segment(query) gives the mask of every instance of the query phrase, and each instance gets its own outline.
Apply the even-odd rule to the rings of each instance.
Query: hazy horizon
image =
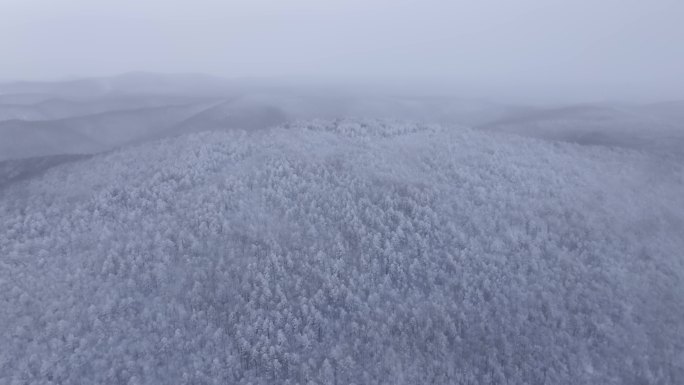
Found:
[[[322,78],[259,76],[229,76],[198,71],[174,72],[143,70],[132,70],[120,72],[99,74],[86,76],[70,76],[11,78],[0,78],[0,84],[21,83],[57,83],[83,80],[116,78],[129,75],[189,76],[206,77],[224,81],[234,81],[273,87],[290,87],[296,89],[328,89],[334,92],[369,93],[376,93],[392,95],[433,96],[454,97],[475,100],[486,100],[498,103],[547,106],[574,104],[603,104],[607,103],[646,104],[684,100],[684,93],[645,92],[643,88],[635,87],[628,84],[535,84],[520,85],[500,84],[480,84],[471,82],[441,81],[437,79],[406,79],[349,77],[344,79]]]
[[[532,0],[494,3],[385,1],[331,1],[322,3],[306,0],[283,3],[269,0],[224,2],[205,0],[189,3],[178,1],[153,1],[142,4],[130,0],[91,2],[83,1],[7,0],[0,16],[0,42],[5,60],[0,64],[0,80],[47,80],[108,76],[135,71],[174,73],[203,73],[230,78],[255,78],[326,84],[368,84],[446,88],[479,97],[532,100],[585,101],[619,100],[648,101],[684,99],[684,48],[682,44],[684,4],[673,0],[592,2],[585,0],[572,2]]]

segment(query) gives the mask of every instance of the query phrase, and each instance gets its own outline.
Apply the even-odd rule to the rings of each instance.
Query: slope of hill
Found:
[[[0,90],[0,104],[5,105],[30,105],[38,103],[52,99],[54,96],[49,94],[15,93],[2,93]]]
[[[121,145],[140,141],[155,136],[214,104],[214,102],[185,105],[148,108],[109,112],[73,118],[45,121],[25,121],[15,120],[0,122],[0,156],[0,160],[64,154],[90,154],[114,148]]]
[[[234,102],[236,106],[247,107],[257,106],[277,108],[291,118],[300,119],[322,118],[329,119],[352,117],[420,121],[447,124],[470,125],[480,125],[530,111],[532,109],[495,103],[483,100],[467,99],[446,96],[438,97],[420,97],[378,93],[361,93],[343,92],[339,90],[328,90],[324,93],[304,89],[265,93],[255,92],[247,92]]]
[[[58,165],[84,159],[90,157],[87,155],[56,155],[50,156],[21,159],[16,159],[0,161],[0,188],[2,188],[19,181],[36,177],[43,174],[47,170]]]
[[[60,81],[25,81],[0,83],[0,94],[32,94],[36,95],[47,94],[56,97],[81,99],[85,98],[89,99],[112,94],[171,94],[188,96],[193,95],[206,95],[210,93],[223,95],[230,94],[232,84],[228,80],[201,74],[164,74],[141,72],[132,72],[110,77],[88,78]]]
[[[13,184],[0,193],[0,383],[141,383],[330,384],[505,383],[604,384],[679,383],[684,382],[684,254],[684,171],[681,163],[673,163],[660,174],[651,172],[654,161],[648,154],[490,134],[467,129],[373,121],[314,121],[267,130],[200,133],[126,148],[50,169],[42,176]]]
[[[215,105],[200,112],[190,117],[168,130],[160,133],[161,137],[165,136],[183,134],[195,132],[217,130],[247,130],[249,131],[268,128],[284,123],[291,119],[288,115],[276,106],[266,104],[250,103],[246,104],[239,101],[231,100],[219,102]]]
[[[51,119],[44,112],[34,106],[21,104],[0,104],[0,122],[11,120],[26,120],[30,121],[35,120],[42,120]]]
[[[148,108],[177,106],[212,101],[208,98],[198,98],[168,95],[132,94],[134,95],[113,95],[87,100],[77,100],[53,98],[30,104],[0,104],[0,122],[10,120],[38,121],[55,120],[119,111]]]
[[[679,126],[684,126],[684,101],[670,101],[640,106],[639,110],[644,113],[653,116],[657,116],[670,121],[670,122]]]
[[[64,154],[83,154],[94,153],[106,150],[106,146],[86,135],[79,132],[63,122],[51,122],[47,124],[40,122],[27,122],[16,120],[0,122],[0,161]]]
[[[483,100],[458,98],[454,97],[422,97],[390,96],[378,96],[362,98],[350,97],[337,117],[354,116],[378,118],[406,119],[416,121],[425,121],[446,124],[454,124],[470,126],[475,126],[528,112],[532,109],[495,103]]]
[[[492,122],[481,126],[483,129],[518,134],[546,139],[565,141],[588,145],[616,146],[641,150],[661,154],[680,157],[684,156],[684,121],[676,118],[677,109],[666,105],[636,106],[624,106],[618,107],[598,105],[582,105],[538,111]]]

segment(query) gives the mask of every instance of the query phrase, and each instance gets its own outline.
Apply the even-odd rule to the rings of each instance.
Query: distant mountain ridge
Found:
[[[132,143],[157,135],[161,132],[208,107],[206,103],[176,106],[168,106],[108,112],[84,116],[47,121],[31,121],[13,120],[0,122],[0,137],[5,138],[0,144],[0,160],[62,154],[90,154],[114,148],[125,144]]]
[[[129,94],[133,93],[164,94],[180,94],[184,95],[201,94],[209,92],[226,91],[226,86],[230,83],[227,79],[201,74],[165,74],[142,72],[132,72],[110,77],[99,77],[60,81],[21,81],[5,83],[0,83],[0,94],[47,94],[78,98],[102,96],[108,94]]]
[[[541,110],[493,121],[480,126],[481,129],[516,134],[550,140],[557,140],[589,145],[616,146],[671,156],[684,157],[684,103],[672,102],[667,104],[628,106],[594,105],[581,105]],[[679,119],[679,113],[683,118]]]
[[[684,103],[675,101],[644,105],[611,104],[607,103],[564,106],[551,108],[508,105],[480,99],[476,100],[456,97],[383,93],[379,91],[354,93],[350,90],[296,86],[253,79],[228,79],[198,74],[160,74],[137,72],[108,77],[51,82],[17,82],[0,84],[0,159],[22,158],[79,153],[95,153],[119,146],[188,133],[211,130],[256,130],[304,119],[340,119],[348,117],[394,119],[450,125],[465,125],[487,130],[530,136],[546,140],[566,141],[586,145],[615,146],[684,158]]]

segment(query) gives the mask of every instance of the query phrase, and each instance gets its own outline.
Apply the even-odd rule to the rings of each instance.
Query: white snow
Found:
[[[200,133],[130,147],[52,168],[44,175],[0,189],[0,382],[4,384],[235,384],[374,383],[399,384],[595,384],[682,383],[684,336],[684,168],[680,162],[664,163],[646,153],[496,135],[467,129],[372,120],[305,121],[269,130]]]

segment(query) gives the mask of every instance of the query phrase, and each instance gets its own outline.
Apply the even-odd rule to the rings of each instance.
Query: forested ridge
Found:
[[[684,381],[684,238],[684,170],[681,164],[635,151],[549,142],[471,130],[382,120],[306,121],[260,131],[204,132],[132,146],[52,168],[40,176],[0,189],[0,383],[15,384],[277,384],[675,384]]]

